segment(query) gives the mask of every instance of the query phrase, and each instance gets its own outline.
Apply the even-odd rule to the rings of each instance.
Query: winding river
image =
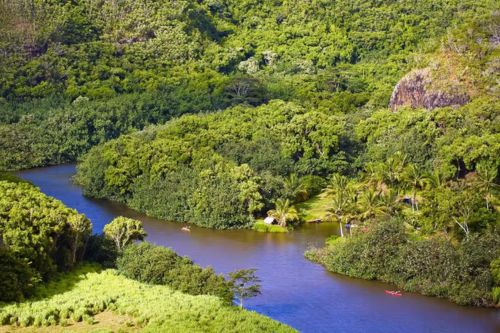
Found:
[[[466,333],[473,332],[500,332],[500,310],[462,307],[444,300],[412,294],[405,294],[401,297],[392,297],[384,293],[384,289],[392,287],[381,283],[348,278],[328,272],[323,268],[304,259],[303,252],[307,247],[322,244],[325,238],[336,231],[334,224],[320,224],[308,225],[289,234],[263,234],[247,230],[227,231],[217,231],[192,227],[190,233],[182,232],[179,224],[157,220],[143,215],[118,204],[105,201],[88,199],[83,196],[80,188],[71,183],[71,178],[75,171],[75,165],[64,165],[52,167],[35,169],[20,172],[19,176],[37,185],[43,192],[62,201],[67,205],[87,215],[93,223],[95,232],[100,232],[105,224],[118,215],[128,216],[142,220],[148,235],[148,241],[173,248],[179,254],[188,256],[204,267],[210,265],[218,272],[224,273],[241,268],[257,268],[259,277],[263,280],[263,294],[246,302],[246,307],[285,323],[303,332],[367,332],[371,333],[434,332]]]

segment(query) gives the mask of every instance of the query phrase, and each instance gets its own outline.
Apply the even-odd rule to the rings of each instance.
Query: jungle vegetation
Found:
[[[104,235],[90,235],[92,226],[86,217],[66,207],[59,201],[45,195],[37,188],[12,176],[2,176],[0,183],[0,325],[27,327],[53,326],[66,327],[83,321],[91,328],[95,321],[94,317],[106,311],[129,318],[127,326],[146,331],[189,329],[199,332],[233,331],[286,332],[294,330],[266,317],[231,306],[234,293],[243,290],[241,286],[236,287],[233,280],[217,274],[210,268],[201,268],[188,258],[180,256],[170,249],[146,243],[132,243],[143,238],[145,234],[140,221],[119,216],[104,227]],[[239,294],[241,299],[251,297],[260,291],[260,287],[255,285],[251,289],[252,293]]]
[[[500,17],[495,0],[412,1],[328,0],[245,0],[167,1],[22,0],[0,3],[0,170],[12,170],[79,160],[76,179],[88,196],[119,201],[151,216],[218,229],[252,227],[257,219],[272,215],[284,226],[301,222],[297,204],[323,192],[330,198],[329,217],[338,222],[342,237],[308,256],[333,271],[359,277],[389,281],[410,290],[446,297],[463,304],[492,305],[499,302],[498,258],[499,190],[500,140],[499,63]],[[435,99],[450,100],[435,107],[389,106],[391,95],[401,78],[418,70],[427,73],[425,88]],[[78,260],[78,242],[64,233],[64,243],[52,243],[40,269],[49,271],[26,273],[23,279],[44,278],[58,267],[69,267]],[[17,211],[7,199],[3,209],[16,218],[31,219],[29,207]],[[5,192],[12,193],[18,187],[29,193],[28,185],[5,184]],[[51,251],[62,245],[64,258],[51,258]],[[89,244],[110,246],[104,239],[91,238]],[[19,259],[15,253],[4,257],[13,262]],[[456,105],[449,96],[459,96],[462,102]],[[71,231],[72,225],[61,224],[58,228]],[[436,259],[435,267],[426,265],[430,258]],[[377,249],[381,257],[367,255]]]
[[[238,104],[258,105],[273,99],[295,102],[308,109],[318,109],[327,114],[352,114],[353,121],[374,110],[386,107],[394,84],[410,69],[424,65],[429,55],[440,47],[443,39],[448,40],[460,51],[463,46],[449,30],[458,26],[460,34],[478,29],[478,22],[486,22],[479,37],[485,41],[492,28],[491,17],[496,1],[473,0],[419,1],[418,7],[410,0],[391,2],[364,0],[265,1],[253,0],[155,1],[144,3],[131,0],[114,1],[73,0],[0,1],[0,169],[12,170],[74,161],[93,146],[151,124],[161,123],[185,113],[213,112]]]

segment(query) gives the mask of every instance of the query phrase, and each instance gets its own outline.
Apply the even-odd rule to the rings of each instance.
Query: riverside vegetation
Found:
[[[461,304],[498,305],[500,297],[498,258],[500,134],[498,101],[500,18],[495,1],[420,1],[417,7],[413,1],[289,1],[227,0],[156,2],[78,0],[1,2],[0,107],[0,169],[10,170],[79,160],[76,179],[88,196],[115,200],[155,217],[220,229],[253,227],[257,221],[271,214],[282,226],[295,225],[305,216],[315,220],[317,209],[307,211],[321,192],[322,217],[339,222],[342,238],[330,240],[324,249],[308,251],[307,256],[326,266],[329,270],[358,277],[392,282],[408,290],[449,298]],[[75,253],[75,242],[68,241],[66,253]]]
[[[44,195],[33,185],[3,175],[0,184],[0,233],[1,237],[0,260],[0,324],[25,327],[53,326],[54,329],[74,325],[83,321],[89,331],[95,323],[95,316],[106,311],[128,318],[122,329],[133,328],[153,332],[167,329],[171,331],[190,330],[198,332],[214,332],[219,331],[244,332],[288,332],[293,330],[266,317],[231,306],[233,299],[233,290],[239,293],[243,290],[261,291],[258,285],[240,285],[235,289],[232,282],[217,274],[210,268],[201,268],[187,258],[181,257],[170,249],[146,243],[132,243],[146,235],[139,221],[118,217],[105,227],[104,235],[90,235],[91,223],[86,217],[66,207],[59,201]],[[254,275],[241,273],[255,280]]]

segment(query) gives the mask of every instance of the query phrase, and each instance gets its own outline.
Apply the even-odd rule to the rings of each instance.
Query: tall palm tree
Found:
[[[367,163],[366,167],[365,168],[364,178],[366,183],[370,186],[374,186],[377,188],[381,188],[384,183],[385,166],[381,163]]]
[[[280,226],[285,227],[287,226],[287,222],[291,220],[298,220],[298,213],[296,209],[292,206],[289,199],[277,199],[275,203],[275,209],[268,212],[268,215],[274,217],[278,222]]]
[[[408,185],[411,189],[412,193],[412,197],[411,202],[413,212],[414,211],[419,209],[418,206],[417,197],[416,199],[417,190],[423,188],[426,183],[426,178],[422,172],[413,164],[409,164],[405,169],[404,173],[403,178]]]
[[[349,186],[349,179],[345,176],[341,175],[337,173],[332,176],[329,186],[327,188],[327,193],[335,195],[336,194],[347,191]]]
[[[398,210],[400,207],[400,195],[399,191],[393,189],[389,189],[383,193],[380,197],[381,203],[385,208],[385,213],[392,216],[392,215],[396,214]]]
[[[477,171],[478,177],[476,181],[480,188],[485,191],[486,195],[485,194],[486,206],[489,210],[490,203],[490,199],[492,195],[492,191],[496,188],[498,188],[498,184],[496,184],[497,174],[498,176],[498,171],[497,167],[491,164],[491,165],[485,163],[481,163],[477,165]]]
[[[347,191],[341,191],[335,194],[332,201],[332,206],[329,210],[334,214],[339,222],[340,230],[341,237],[344,237],[343,230],[343,222],[345,218],[348,218],[349,214],[353,211],[353,207],[352,192],[345,190]]]
[[[362,193],[358,202],[358,208],[360,212],[359,216],[361,220],[367,220],[386,214],[387,208],[384,204],[383,200],[381,198],[381,194],[373,189],[369,189]]]
[[[295,202],[298,198],[298,197],[303,195],[307,195],[307,192],[304,185],[302,181],[296,174],[292,173],[289,177],[284,180],[284,196],[289,199],[294,201]]]
[[[425,179],[425,183],[424,187],[426,191],[424,193],[426,201],[426,205],[431,212],[437,212],[439,208],[440,204],[440,196],[443,192],[443,187],[445,183],[445,179],[443,175],[438,171],[436,170],[431,173],[426,174]],[[434,217],[432,226],[433,230],[438,230],[440,218]]]
[[[428,189],[434,189],[438,188],[444,184],[445,180],[443,176],[439,171],[436,170],[431,173],[427,173],[425,176],[425,187]]]
[[[336,217],[339,222],[339,225],[341,237],[344,237],[343,228],[343,224],[344,220],[348,218],[353,213],[354,209],[353,205],[354,201],[354,197],[355,193],[350,182],[348,178],[342,175],[338,174],[334,174],[330,180],[330,184],[327,189],[327,193],[333,195],[332,205],[329,211],[333,213]]]
[[[387,159],[385,177],[387,181],[390,185],[397,185],[401,180],[405,167],[407,163],[407,155],[402,153],[398,151],[391,156]]]

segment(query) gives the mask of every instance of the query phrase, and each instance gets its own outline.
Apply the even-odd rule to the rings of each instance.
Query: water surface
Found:
[[[107,201],[87,199],[83,196],[80,188],[70,182],[75,170],[74,164],[22,171],[19,175],[37,185],[44,192],[62,201],[68,206],[76,209],[91,219],[95,232],[100,232],[105,224],[118,215],[128,216],[143,221],[150,242],[170,247],[180,254],[188,256],[202,266],[212,266],[218,272],[223,273],[242,268],[257,268],[259,277],[263,280],[263,294],[247,301],[246,307],[285,323],[303,332],[359,332],[378,333],[431,332],[456,333],[483,332],[500,333],[500,311],[459,306],[445,300],[406,293],[402,298],[385,295],[384,290],[392,287],[381,283],[354,279],[330,273],[320,266],[307,261],[302,255],[307,246],[320,246],[325,238],[337,230],[334,224],[319,224],[309,225],[288,234],[263,234],[247,230],[219,231],[192,227],[190,233],[182,232],[180,224],[150,218],[118,204]]]

